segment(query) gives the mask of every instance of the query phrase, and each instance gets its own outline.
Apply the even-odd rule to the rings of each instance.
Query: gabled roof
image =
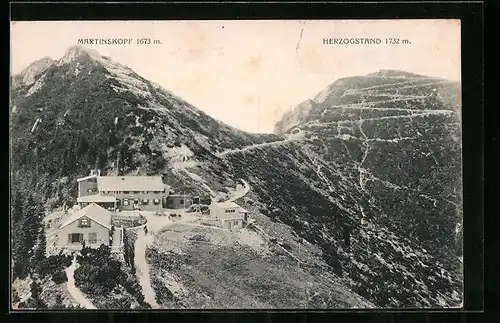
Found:
[[[76,198],[78,203],[84,202],[87,203],[91,202],[98,203],[108,202],[112,203],[116,201],[116,198],[113,196],[107,195],[103,195],[98,194],[94,195],[89,195]]]
[[[87,217],[93,221],[111,230],[111,212],[108,211],[94,203],[93,203],[81,209],[76,211],[69,216],[61,225],[61,229],[79,219],[83,217]]]
[[[161,176],[98,176],[97,179],[97,186],[100,191],[159,191],[165,189],[167,189],[167,185],[163,184]]]

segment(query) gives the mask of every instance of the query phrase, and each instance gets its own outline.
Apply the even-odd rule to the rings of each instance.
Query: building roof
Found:
[[[98,194],[94,195],[89,195],[76,198],[78,203],[84,202],[87,203],[91,202],[98,203],[108,202],[112,203],[116,201],[116,198],[113,196],[103,195]]]
[[[93,221],[111,230],[111,212],[108,211],[94,203],[93,203],[81,209],[76,211],[69,216],[62,224],[60,228],[64,227],[83,217],[87,217]]]
[[[91,175],[81,178],[77,179],[77,182],[79,182],[87,180],[92,178],[96,178],[98,176],[94,174],[95,175]]]
[[[226,202],[222,202],[211,204],[213,205],[222,208],[236,208],[240,207],[239,205],[233,202],[227,201]]]
[[[222,209],[235,208],[239,208],[239,212],[242,213],[248,213],[248,211],[241,207],[241,206],[234,202],[228,201],[225,202],[210,204],[216,206]]]
[[[166,189],[169,187],[163,183],[161,176],[98,176],[97,179],[98,189],[101,191],[156,191]]]

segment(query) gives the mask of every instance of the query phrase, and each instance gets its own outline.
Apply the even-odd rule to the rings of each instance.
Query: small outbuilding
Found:
[[[166,197],[166,208],[171,209],[182,209],[187,208],[193,204],[193,198],[187,195],[177,195],[173,194]]]
[[[248,218],[248,211],[243,208],[237,204],[233,202],[224,202],[220,203],[215,203],[210,205],[210,216],[217,219],[221,222],[223,228],[229,229],[242,228],[244,222],[247,222]]]
[[[243,220],[241,217],[237,216],[233,217],[224,218],[220,219],[222,227],[225,229],[230,229],[228,230],[235,229],[241,229],[243,226]]]

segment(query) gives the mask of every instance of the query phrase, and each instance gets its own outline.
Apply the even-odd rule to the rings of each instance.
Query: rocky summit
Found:
[[[216,249],[210,243],[192,245],[181,242],[194,234],[189,225],[159,232],[144,254],[151,269],[150,282],[159,305],[168,308],[224,308],[226,303],[235,308],[358,308],[362,307],[407,308],[456,307],[462,304],[462,221],[460,83],[401,71],[385,70],[366,75],[339,79],[283,116],[276,126],[276,134],[248,134],[214,119],[169,91],[145,79],[129,68],[87,47],[70,47],[60,60],[42,59],[11,78],[11,173],[12,191],[33,193],[35,200],[42,202],[48,214],[76,202],[76,178],[86,176],[93,168],[109,175],[162,175],[164,181],[186,193],[207,194],[214,200],[223,200],[227,190],[244,181],[250,189],[236,201],[254,218],[251,232],[234,234],[224,233],[208,227],[200,232],[210,241],[221,241]],[[180,246],[172,252],[173,239]]]

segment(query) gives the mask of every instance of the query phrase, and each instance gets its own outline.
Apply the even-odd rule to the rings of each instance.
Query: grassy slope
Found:
[[[303,145],[290,143],[289,147],[285,145],[254,150],[241,154],[228,155],[228,170],[223,177],[236,179],[242,178],[248,181],[252,187],[253,199],[247,203],[245,197],[240,203],[254,214],[260,214],[259,220],[263,229],[269,227],[269,219],[285,224],[301,238],[321,248],[320,254],[330,266],[328,270],[343,278],[350,287],[360,295],[380,306],[388,307],[399,306],[407,307],[419,306],[428,307],[459,303],[460,278],[453,272],[449,272],[443,264],[443,260],[434,256],[431,251],[423,248],[413,239],[405,238],[405,227],[393,226],[390,218],[384,213],[383,206],[372,200],[372,195],[358,187],[358,175],[352,163],[330,164],[321,159],[314,147],[309,144]],[[344,244],[342,237],[342,228],[347,222],[353,225],[351,254]],[[206,166],[199,173],[215,182],[219,181],[221,186],[227,181],[214,176],[210,177],[210,168]],[[322,169],[328,181],[319,177],[316,171],[317,167],[311,162],[311,158],[323,163]],[[361,206],[365,215],[364,224],[360,224]],[[334,192],[329,191],[329,185],[333,186]]]
[[[340,281],[321,267],[321,260],[313,256],[303,257],[300,267],[297,262],[279,247],[263,238],[259,233],[245,229],[240,233],[233,233],[223,230],[207,227],[197,227],[177,225],[162,232],[155,242],[155,249],[148,249],[148,261],[152,266],[152,282],[161,303],[168,308],[329,308],[364,307],[371,306],[368,302],[363,300],[344,287]],[[193,236],[205,241],[193,241]]]

